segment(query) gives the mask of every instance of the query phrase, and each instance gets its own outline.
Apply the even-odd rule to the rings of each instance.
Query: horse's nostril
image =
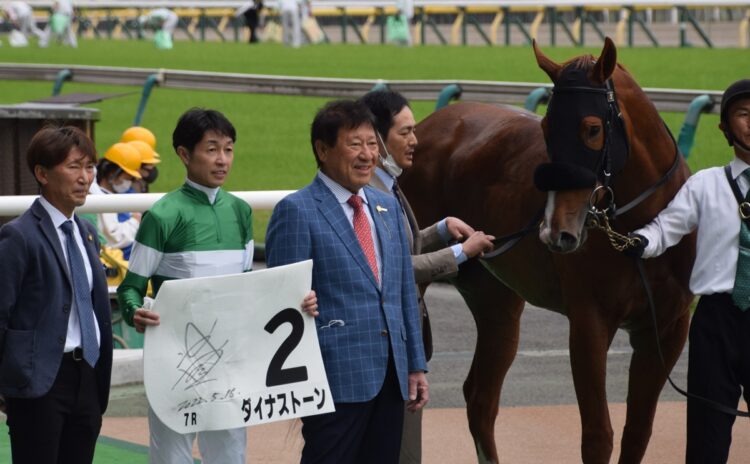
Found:
[[[574,235],[567,232],[560,232],[559,243],[562,249],[569,249],[574,248],[577,244],[577,239]]]

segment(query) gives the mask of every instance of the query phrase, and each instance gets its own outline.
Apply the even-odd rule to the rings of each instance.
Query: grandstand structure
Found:
[[[613,37],[618,46],[665,46],[748,47],[750,43],[750,0],[577,0],[415,0],[415,14],[413,31],[415,44],[488,45],[523,45],[536,38],[541,44],[582,46],[601,42],[605,36]],[[243,17],[234,14],[245,0],[74,0],[77,21],[74,26],[80,36],[93,38],[136,39],[145,36],[137,17],[152,9],[168,7],[179,15],[178,38],[190,40],[246,41]],[[396,13],[395,0],[312,0],[312,13],[322,28],[326,41],[340,43],[384,43],[386,39],[385,18]],[[277,40],[281,34],[275,0],[265,1],[266,40]],[[26,0],[34,9],[39,22],[45,23],[53,0]]]

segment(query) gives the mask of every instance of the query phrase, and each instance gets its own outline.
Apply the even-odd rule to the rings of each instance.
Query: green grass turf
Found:
[[[100,436],[95,451],[94,464],[148,464],[148,448],[144,446],[124,441],[102,436]],[[7,426],[4,420],[0,424],[0,462],[10,463],[10,443]],[[195,463],[201,463],[196,458]]]
[[[385,79],[449,79],[548,82],[548,78],[537,66],[530,47],[446,47],[436,46],[405,48],[377,45],[321,45],[292,49],[275,44],[248,45],[243,43],[193,42],[176,42],[174,51],[160,51],[147,41],[81,40],[79,50],[56,46],[45,49],[0,47],[0,62],[17,62],[158,68],[285,75]],[[195,91],[154,88],[141,123],[156,134],[163,161],[154,191],[168,191],[181,184],[185,174],[171,147],[171,132],[179,115],[190,106],[214,107],[225,113],[238,129],[235,164],[226,185],[229,190],[297,189],[309,183],[316,167],[309,143],[309,125],[315,112],[328,99],[316,98]],[[623,49],[618,50],[620,60],[643,87],[653,87],[721,90],[734,80],[744,77],[750,63],[750,54],[740,49]],[[140,99],[140,87],[129,87],[66,83],[62,92],[106,92],[131,94],[90,105],[101,110],[101,120],[96,127],[96,144],[101,155],[131,124]],[[717,128],[718,116],[702,115],[689,163],[694,170],[725,163],[732,155]],[[50,96],[52,82],[0,81],[0,104],[16,103]],[[598,54],[600,50],[593,48],[542,48],[553,59],[560,61],[585,53]],[[262,242],[269,212],[256,213],[255,240]],[[433,112],[434,102],[412,102],[417,121]],[[663,117],[676,137],[684,118],[682,114],[664,113]]]

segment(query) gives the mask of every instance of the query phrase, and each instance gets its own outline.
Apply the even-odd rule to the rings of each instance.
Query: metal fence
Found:
[[[740,46],[747,47],[750,42],[750,0],[644,0],[629,2],[610,0],[583,1],[549,0],[414,0],[416,22],[413,32],[416,43],[511,45],[529,41],[534,38],[550,45],[563,44],[583,45],[592,38],[601,39],[606,35],[614,37],[618,45]],[[76,24],[78,34],[93,37],[124,38],[142,38],[142,27],[135,19],[146,10],[161,7],[172,8],[180,18],[178,28],[181,34],[192,40],[244,40],[243,20],[234,13],[245,2],[240,0],[134,0],[76,0],[75,4],[79,20]],[[318,0],[311,2],[312,13],[324,26],[325,40],[362,43],[385,42],[385,19],[396,12],[396,0]],[[270,21],[276,21],[277,0],[268,0],[265,4]],[[38,11],[50,8],[52,0],[28,0]]]
[[[322,97],[329,98],[358,98],[378,84],[386,83],[390,89],[403,93],[407,98],[414,100],[436,100],[445,88],[458,88],[461,100],[517,105],[524,104],[533,91],[540,88],[551,89],[551,83],[527,83],[461,80],[421,80],[417,81],[401,80],[385,81],[374,79],[353,79],[277,76],[231,73],[222,73],[158,69],[55,65],[0,63],[0,79],[11,80],[35,80],[54,81],[61,76],[73,82],[118,85],[143,85],[151,78],[161,87],[165,88]],[[708,95],[710,100],[703,112],[718,113],[721,91],[643,88],[645,92],[659,111],[686,112],[693,100],[702,95]]]

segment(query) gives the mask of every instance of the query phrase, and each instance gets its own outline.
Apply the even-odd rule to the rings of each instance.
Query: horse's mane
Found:
[[[561,70],[573,64],[576,68],[588,70],[593,66],[596,61],[595,57],[591,55],[583,55],[576,57],[574,57],[566,61],[561,65]]]
[[[589,70],[593,67],[596,62],[597,58],[592,55],[591,54],[574,57],[566,61],[561,64],[561,70],[571,65],[579,69]],[[632,80],[634,80],[629,70],[618,61],[615,67],[626,75]]]

